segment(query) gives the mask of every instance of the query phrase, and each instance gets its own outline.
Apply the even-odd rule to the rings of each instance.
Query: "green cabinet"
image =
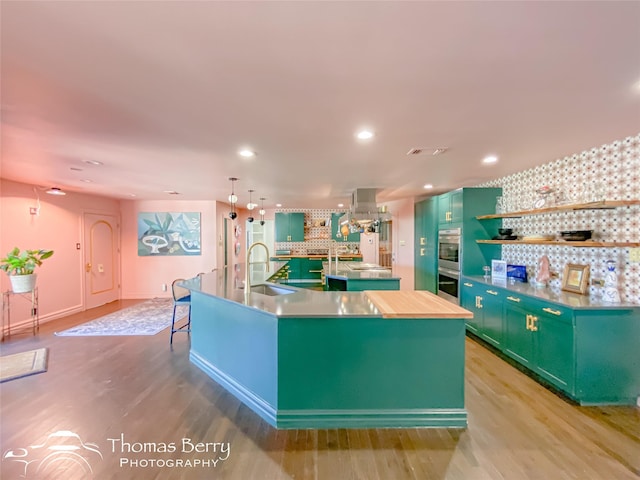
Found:
[[[438,232],[437,223],[437,209],[438,203],[436,198],[429,198],[415,204],[414,217],[414,232],[415,236],[414,243],[415,249],[414,256],[415,260],[414,265],[414,290],[425,290],[435,294],[437,293],[437,236]]]
[[[533,333],[530,329],[530,318],[531,314],[527,311],[522,303],[523,299],[519,295],[507,294],[504,303],[504,347],[503,352],[529,369],[533,369],[534,362],[533,357],[534,350],[533,343]]]
[[[459,189],[438,196],[438,224],[443,228],[449,228],[457,226],[460,226],[463,220],[463,190]]]
[[[277,212],[275,215],[275,242],[304,242],[304,212]]]
[[[491,259],[501,259],[501,245],[497,244],[478,243],[477,240],[488,240],[496,236],[502,224],[500,219],[479,220],[475,217],[495,212],[496,197],[502,194],[502,188],[483,188],[463,188],[437,196],[416,204],[414,215],[415,225],[415,242],[414,265],[416,269],[416,289],[424,289],[435,292],[437,265],[437,231],[457,228],[461,228],[461,263],[460,267],[462,275],[482,275],[484,266],[491,265]],[[430,249],[433,245],[433,255]],[[426,245],[421,245],[421,241]]]
[[[343,235],[343,232],[341,231],[340,218],[344,216],[344,213],[337,212],[339,213],[331,213],[331,239],[340,242],[360,242],[360,232],[353,233],[349,231],[347,235]]]
[[[503,335],[503,294],[501,290],[483,284],[479,284],[468,281],[463,281],[461,289],[461,305],[474,314],[473,319],[468,319],[467,323],[467,327],[470,331],[486,341],[497,347],[501,346]]]
[[[544,380],[582,404],[620,404],[635,405],[640,391],[640,350],[637,345],[637,340],[640,336],[640,306],[581,307],[574,308],[567,303],[553,302],[538,297],[545,294],[532,288],[529,294],[522,293],[524,286],[498,287],[467,277],[462,279],[461,292],[461,305],[474,313],[474,318],[467,321],[467,330],[491,344]],[[496,315],[501,309],[502,314],[500,322]],[[572,294],[568,294],[567,302],[573,301]],[[575,303],[581,303],[576,294]]]

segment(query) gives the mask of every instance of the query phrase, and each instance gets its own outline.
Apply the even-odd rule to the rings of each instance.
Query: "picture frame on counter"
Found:
[[[507,262],[502,260],[492,260],[491,269],[491,283],[497,285],[506,286],[507,280]]]
[[[588,289],[590,273],[590,265],[574,264],[570,263],[565,265],[562,282],[562,290],[584,295]]]

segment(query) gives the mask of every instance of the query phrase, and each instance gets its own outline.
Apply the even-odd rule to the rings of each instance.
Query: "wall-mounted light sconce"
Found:
[[[62,196],[66,195],[66,192],[62,191],[60,188],[56,187],[52,187],[45,192],[48,194]]]
[[[263,197],[260,198],[261,202],[261,209],[259,210],[260,220],[260,225],[262,225],[262,227],[265,223],[264,217],[265,213],[264,206],[264,202],[265,198]]]
[[[230,182],[231,180],[232,186],[232,191],[228,198],[231,205],[231,212],[229,213],[229,217],[234,221],[236,217],[237,219],[237,214],[235,211],[235,203],[236,205],[238,199],[236,195],[234,193],[234,182],[238,180],[238,178],[234,177],[229,177]]]
[[[249,194],[250,197],[249,202],[247,205],[247,209],[250,211],[252,211],[257,205],[253,203],[252,202],[252,192],[253,194],[254,190],[248,190]],[[254,221],[254,218],[251,214],[247,219],[250,223]]]

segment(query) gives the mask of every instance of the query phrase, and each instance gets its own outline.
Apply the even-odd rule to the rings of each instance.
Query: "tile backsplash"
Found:
[[[544,186],[550,186],[561,201],[572,203],[597,199],[618,200],[640,200],[640,134],[633,136],[544,164],[531,169],[485,183],[479,186],[502,187],[504,200],[519,210],[524,206],[532,205],[539,196],[535,191]],[[550,281],[551,287],[560,289],[564,267],[567,263],[590,264],[592,279],[604,279],[607,260],[613,260],[617,263],[618,285],[623,301],[640,304],[640,263],[630,263],[628,247],[568,247],[552,245],[507,245],[502,247],[502,259],[512,264],[526,265],[530,275],[534,275],[539,258],[543,255],[549,256],[552,271],[560,275]],[[513,228],[515,235],[555,234],[564,230],[594,230],[593,239],[611,242],[640,242],[640,204],[612,209],[567,211],[526,216],[503,220],[503,227]],[[601,296],[601,286],[590,286],[590,296]]]
[[[303,212],[305,215],[305,242],[275,242],[275,250],[289,250],[294,254],[307,254],[308,250],[328,249],[331,238],[331,227],[330,223],[332,213],[342,212],[347,213],[347,209],[278,209],[277,212]],[[352,250],[359,249],[359,242],[346,242],[341,244]]]

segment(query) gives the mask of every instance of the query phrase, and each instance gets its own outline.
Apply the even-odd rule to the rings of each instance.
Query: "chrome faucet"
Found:
[[[251,267],[250,259],[251,253],[254,247],[259,245],[265,248],[266,254],[266,258],[265,262],[254,262],[257,263],[265,263],[266,270],[264,271],[269,272],[269,259],[270,255],[269,252],[268,247],[265,243],[261,242],[255,242],[247,249],[245,269],[245,295],[249,294],[251,288],[250,279],[251,278],[250,271],[250,265]]]
[[[328,266],[329,272],[331,272],[332,262],[332,246],[336,245],[335,246],[336,249],[337,247],[337,243],[335,240],[331,240],[329,241],[328,254]]]

